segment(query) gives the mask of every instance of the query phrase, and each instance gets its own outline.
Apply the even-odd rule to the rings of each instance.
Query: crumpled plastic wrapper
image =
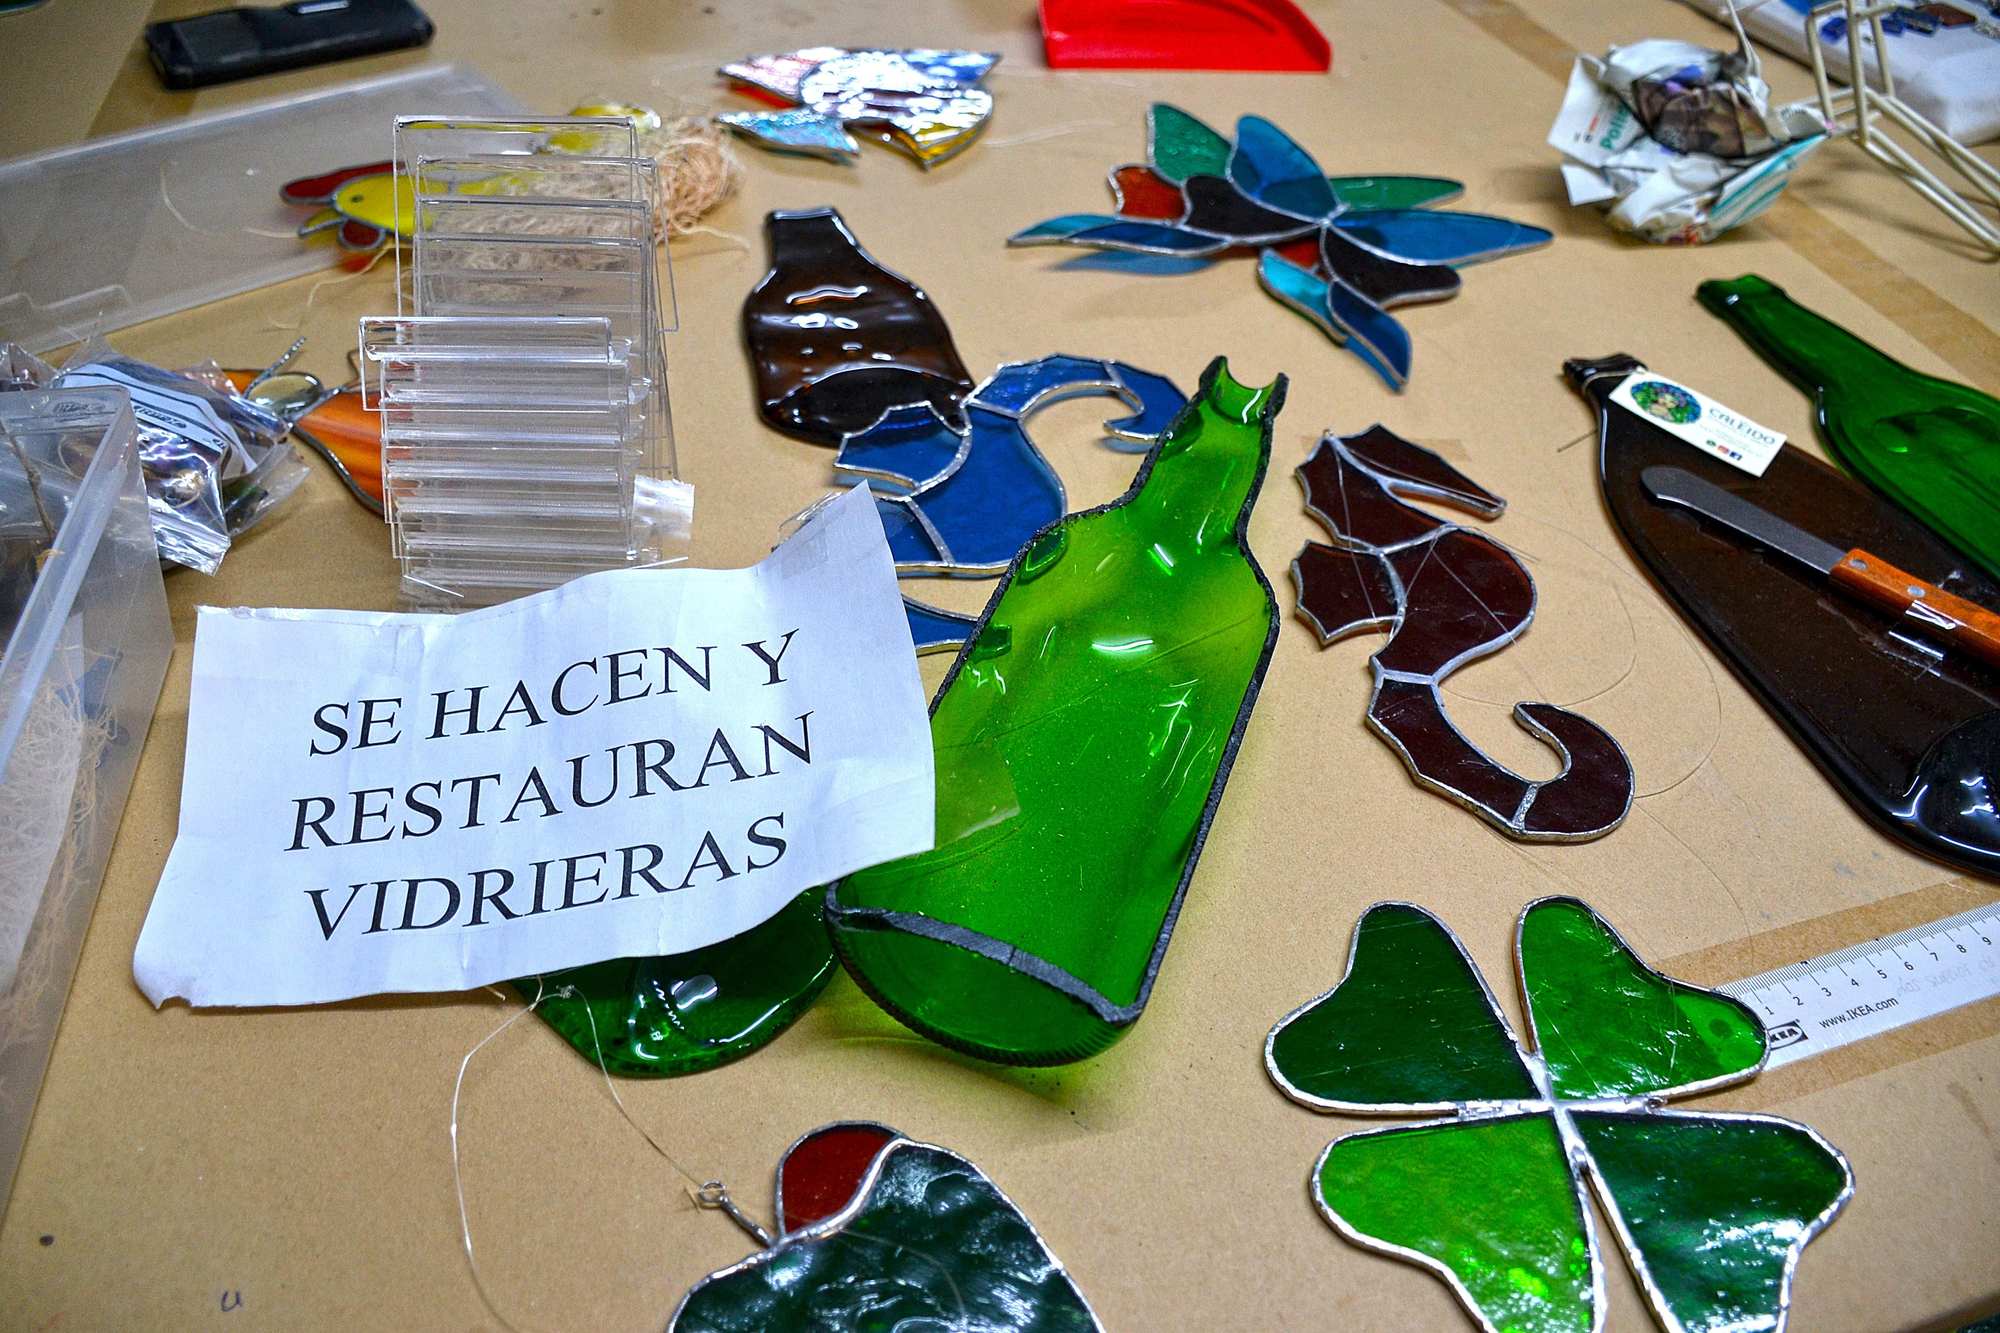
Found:
[[[119,353],[100,337],[93,337],[67,360],[54,386],[110,385],[128,390],[137,420],[140,458],[156,540],[161,558],[211,575],[216,572],[234,537],[255,524],[299,488],[311,470],[290,441],[287,421],[235,392],[212,361],[184,373],[163,368]]]
[[[1561,169],[1572,205],[1604,204],[1609,225],[1659,243],[1701,243],[1754,218],[1774,203],[1794,169],[1826,139],[1816,102],[1770,106],[1770,92],[1746,47],[1729,54],[1674,40],[1654,39],[1611,49],[1603,59],[1581,55],[1573,68],[1562,107],[1547,141],[1566,155]]]

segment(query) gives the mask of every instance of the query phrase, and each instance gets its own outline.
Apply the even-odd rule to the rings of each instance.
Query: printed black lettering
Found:
[[[503,779],[500,774],[495,773],[452,780],[450,786],[454,791],[461,786],[470,784],[466,821],[461,827],[467,829],[480,826],[479,811],[481,785],[488,782],[497,784]]]
[[[628,650],[609,654],[607,660],[610,665],[611,686],[609,703],[613,704],[645,697],[651,693],[650,685],[636,694],[622,693],[621,686],[626,679],[643,678],[647,650]],[[619,660],[627,656],[638,656],[641,660],[639,667],[629,671],[623,670]]]
[[[586,800],[583,793],[583,768],[588,756],[573,757],[570,762],[572,769],[572,796],[575,807],[587,809],[605,804],[617,794],[619,783],[619,766],[617,762],[617,755],[622,746],[614,746],[607,753],[610,758],[611,783],[606,795],[598,800]]]
[[[730,780],[735,781],[747,780],[752,776],[740,762],[721,729],[717,729],[695,782],[691,785],[696,789],[705,786],[705,775],[711,767],[726,766],[731,768],[734,775]],[[719,748],[723,757],[716,757]]]
[[[476,871],[473,875],[473,896],[470,916],[466,924],[469,927],[484,924],[483,905],[490,902],[505,920],[513,920],[520,914],[508,907],[504,901],[504,894],[514,886],[515,878],[510,870],[500,868]],[[498,876],[501,880],[499,888],[489,893],[485,890],[487,876]]]
[[[545,724],[545,720],[536,709],[523,681],[518,681],[504,706],[487,730],[490,733],[503,730],[506,720],[517,712],[527,714],[529,727]]]
[[[458,691],[439,692],[435,694],[437,705],[434,727],[429,739],[442,739],[447,718],[461,716],[466,717],[466,728],[460,735],[479,734],[478,715],[480,702],[485,686],[474,686],[469,689],[470,701],[464,708],[451,708],[447,706],[451,696]]]
[[[756,729],[763,734],[763,743],[765,768],[762,776],[770,776],[774,774],[772,759],[772,745],[774,741],[782,748],[806,763],[811,763],[808,713],[798,716],[801,724],[801,736],[798,744],[794,744],[785,736],[771,726],[759,724]]]
[[[316,796],[304,798],[293,798],[297,812],[294,841],[286,850],[302,850],[305,831],[309,828],[320,838],[322,845],[331,847],[342,845],[327,834],[323,827],[324,822],[331,817],[337,804],[330,798]],[[308,815],[307,807],[313,803],[317,803],[325,807],[314,814]]]
[[[325,910],[322,896],[327,890],[319,889],[305,891],[312,900],[325,939],[330,940],[332,934],[339,925],[359,893],[366,885],[365,881],[350,886],[350,896],[338,914],[329,920]]]
[[[650,773],[672,791],[682,791],[688,789],[667,774],[666,765],[674,758],[675,748],[671,742],[663,739],[644,740],[635,744],[635,788],[633,798],[647,797],[652,794],[646,779]],[[649,747],[659,747],[662,756],[656,761],[649,763],[646,757]]]
[[[557,677],[552,687],[550,701],[553,711],[562,716],[574,716],[588,710],[598,702],[598,696],[593,694],[589,702],[573,708],[566,706],[563,693],[565,682],[571,673],[581,668],[589,668],[594,676],[598,671],[596,659],[587,659],[567,666]]]
[[[760,826],[767,823],[774,823],[780,828],[784,828],[784,815],[780,813],[760,818],[753,822],[746,832],[746,839],[754,844],[772,849],[774,853],[768,861],[758,862],[753,859],[746,859],[746,870],[757,870],[769,867],[781,859],[787,848],[786,840],[775,835],[760,833]]]
[[[315,756],[335,754],[345,747],[349,738],[347,730],[343,726],[328,720],[327,715],[330,711],[337,711],[342,719],[346,719],[347,705],[338,703],[327,703],[315,711],[313,719],[315,726],[321,731],[334,738],[334,743],[331,748],[322,749],[318,739],[313,739],[308,752]]]
[[[418,799],[415,792],[428,787],[436,798],[442,800],[442,788],[439,782],[423,782],[415,784],[405,792],[405,804],[415,811],[430,818],[430,826],[420,831],[412,829],[407,821],[403,823],[401,831],[405,837],[424,837],[436,832],[442,823],[443,816],[439,807]]]
[[[652,872],[664,858],[664,852],[659,846],[652,844],[639,844],[618,849],[622,860],[621,884],[618,898],[622,899],[636,896],[632,888],[632,881],[635,875],[641,878],[657,893],[671,892],[671,887],[658,880]],[[634,867],[634,854],[642,851],[651,854],[646,867]]]
[[[766,651],[761,640],[756,642],[743,644],[761,659],[769,670],[769,679],[767,685],[782,683],[785,679],[780,675],[779,665],[797,631],[796,627],[794,630],[787,632],[775,656]]]
[[[697,684],[706,692],[711,689],[712,668],[711,655],[714,650],[713,645],[700,647],[704,660],[703,669],[698,673],[686,659],[670,648],[663,647],[656,650],[662,654],[663,664],[664,693],[672,693],[672,669],[676,664]]]
[[[370,926],[365,933],[381,933],[385,929],[382,919],[385,906],[387,889],[392,880],[380,880],[375,882],[375,897]]]
[[[502,823],[517,822],[518,812],[523,803],[532,799],[542,806],[541,818],[545,818],[561,813],[560,809],[553,801],[537,768],[531,767],[528,777],[524,781],[516,799]]]
[[[452,879],[441,877],[426,877],[406,879],[406,899],[401,923],[396,930],[431,929],[444,925],[456,914],[461,900],[460,890]],[[444,912],[433,921],[419,925],[414,922],[421,888],[429,883],[443,886],[449,896]]]
[[[347,845],[385,841],[394,836],[394,827],[388,828],[379,836],[363,836],[367,820],[378,819],[388,823],[389,798],[393,797],[395,789],[391,787],[372,789],[364,789],[350,793],[354,802],[351,835]],[[372,796],[380,796],[384,798],[380,809],[369,809],[367,798]]]
[[[383,704],[400,706],[402,699],[392,698],[362,700],[362,717],[355,749],[393,744],[400,740],[400,731],[382,740],[371,739],[377,726],[393,728],[395,724],[395,707],[388,709],[385,716],[376,717],[376,706]]]
[[[583,861],[595,860],[601,863],[608,860],[608,854],[600,852],[562,858],[565,864],[563,900],[558,910],[604,902],[609,892],[608,886],[604,886],[597,897],[587,900],[578,900],[573,896],[580,885],[596,885],[601,883],[601,867],[586,876],[578,875],[578,864]]]
[[[679,888],[684,889],[690,886],[697,871],[706,866],[719,871],[717,883],[732,877],[739,873],[731,869],[712,832],[706,832],[697,855]]]

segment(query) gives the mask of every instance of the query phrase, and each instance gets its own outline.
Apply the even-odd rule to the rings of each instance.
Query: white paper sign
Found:
[[[1755,423],[1693,389],[1642,368],[1630,375],[1609,395],[1610,400],[1703,451],[1755,476],[1761,477],[1786,440],[1785,436]]]
[[[744,570],[636,570],[590,575],[551,592],[459,616],[203,608],[198,621],[179,832],[135,950],[134,977],[154,1004],[179,995],[197,1006],[309,1004],[385,992],[444,992],[616,957],[676,953],[726,939],[764,921],[800,892],[869,865],[932,847],[935,776],[925,697],[883,529],[865,486],[833,502],[760,565]]]

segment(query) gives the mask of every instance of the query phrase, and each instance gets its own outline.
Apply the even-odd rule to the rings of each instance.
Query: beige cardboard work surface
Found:
[[[626,1110],[697,1180],[718,1177],[765,1216],[774,1162],[796,1135],[833,1118],[870,1117],[967,1154],[1025,1208],[1112,1330],[1469,1328],[1440,1282],[1344,1244],[1309,1207],[1303,1182],[1324,1142],[1362,1122],[1313,1114],[1281,1098],[1261,1071],[1261,1041],[1273,1021],[1338,978],[1356,914],[1378,898],[1412,898],[1442,915],[1501,984],[1516,914],[1534,896],[1575,892],[1607,914],[1648,958],[1705,983],[1739,977],[2000,897],[1868,829],[1666,605],[1623,551],[1596,494],[1588,413],[1557,377],[1564,357],[1627,351],[1814,447],[1806,402],[1691,300],[1698,281],[1756,271],[1920,368],[1975,378],[1994,366],[1993,267],[1934,252],[1901,266],[1886,252],[1938,243],[1890,182],[1837,178],[1874,207],[1874,250],[1845,227],[1838,191],[1702,250],[1631,244],[1564,206],[1545,134],[1560,94],[1549,53],[1666,32],[1715,39],[1699,18],[1663,0],[1608,6],[1541,0],[1338,0],[1312,7],[1337,50],[1330,76],[1052,74],[1041,66],[1028,3],[546,3],[436,2],[438,40],[424,59],[465,59],[550,113],[595,96],[711,98],[719,59],[816,43],[965,45],[1004,52],[988,138],[930,175],[876,147],[845,168],[749,153],[746,191],[673,253],[681,326],[669,349],[682,474],[697,487],[697,562],[746,565],[830,482],[829,454],[756,425],[737,309],[765,265],[759,221],[768,208],[835,204],[873,253],[932,292],[972,370],[1058,351],[1123,359],[1191,384],[1218,352],[1246,382],[1292,377],[1251,542],[1289,613],[1288,560],[1315,536],[1290,473],[1322,430],[1385,425],[1437,448],[1511,503],[1489,530],[1527,558],[1541,589],[1540,616],[1521,643],[1453,679],[1453,716],[1496,755],[1539,777],[1555,765],[1507,719],[1520,698],[1572,705],[1620,737],[1635,761],[1639,798],[1621,830],[1584,847],[1516,846],[1412,783],[1363,723],[1369,640],[1322,649],[1290,614],[1150,1009],[1126,1041],[1089,1063],[1053,1071],[1005,1071],[955,1057],[900,1030],[843,978],[796,1028],[750,1059],[690,1080],[618,1084]],[[491,1308],[467,1272],[447,1127],[461,1059],[521,1005],[489,993],[244,1013],[152,1012],[130,981],[132,946],[176,826],[193,605],[389,606],[395,585],[384,532],[321,471],[285,510],[237,546],[217,579],[169,579],[181,642],[149,740],[0,1236],[0,1329],[367,1328],[639,1331],[659,1327],[690,1282],[747,1252],[741,1232],[689,1203],[682,1178],[621,1115],[598,1072],[531,1017],[486,1044],[466,1075],[460,1117],[464,1202]],[[1458,300],[1407,311],[1417,369],[1401,396],[1260,291],[1246,260],[1173,279],[1063,270],[1068,251],[1005,249],[1003,235],[1053,214],[1103,208],[1105,169],[1142,155],[1144,106],[1161,97],[1224,126],[1248,111],[1271,115],[1337,172],[1404,170],[1464,179],[1465,204],[1555,228],[1553,248],[1469,270]],[[1799,1265],[1794,1328],[1814,1332],[1951,1326],[2000,1302],[2000,1008],[1990,1002],[1787,1069],[1703,1104],[1776,1111],[1811,1123],[1850,1157],[1857,1197]],[[304,328],[310,368],[338,377],[357,315],[393,308],[380,272],[333,286],[303,280],[115,335],[117,345],[166,363],[264,364]],[[1045,412],[1034,431],[1081,507],[1120,493],[1135,463],[1094,443],[1103,402]],[[129,64],[100,113],[99,128],[245,100],[263,87],[153,100]],[[1611,1260],[1611,1330],[1651,1327],[1620,1262]],[[976,610],[990,585],[972,581],[919,591]],[[333,81],[337,70],[284,77],[282,88]]]

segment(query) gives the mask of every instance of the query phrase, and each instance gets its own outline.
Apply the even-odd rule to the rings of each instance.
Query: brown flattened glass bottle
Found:
[[[890,407],[929,402],[954,428],[963,422],[959,401],[975,387],[956,351],[946,321],[927,295],[906,278],[883,267],[864,251],[835,209],[771,212],[765,220],[772,267],[744,301],[743,326],[755,374],[760,416],[776,429],[820,445],[838,446],[844,433],[868,429]]]

